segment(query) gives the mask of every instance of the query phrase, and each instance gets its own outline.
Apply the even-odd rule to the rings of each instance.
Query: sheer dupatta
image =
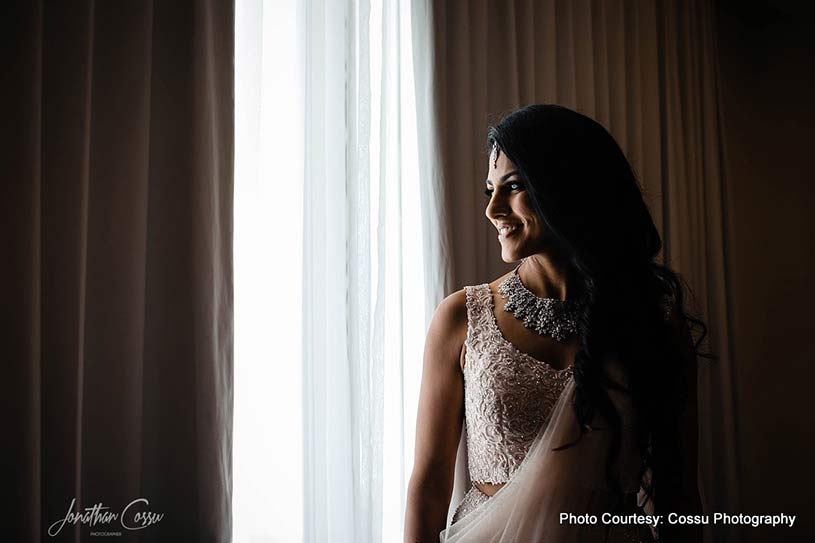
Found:
[[[596,417],[591,430],[572,446],[558,451],[551,450],[574,441],[581,431],[573,407],[575,387],[574,380],[570,378],[548,420],[534,440],[526,457],[510,481],[486,502],[440,533],[441,543],[534,542],[544,541],[560,543],[605,541],[607,526],[600,522],[593,524],[577,524],[561,518],[561,513],[574,515],[591,514],[599,516],[610,509],[611,497],[605,475],[606,456],[611,444],[611,431],[600,417]],[[606,390],[622,421],[621,452],[614,467],[626,496],[639,490],[640,455],[635,442],[633,410],[628,396],[617,390]],[[609,365],[609,374],[616,381],[625,385],[620,374]],[[608,540],[617,540],[612,531]]]

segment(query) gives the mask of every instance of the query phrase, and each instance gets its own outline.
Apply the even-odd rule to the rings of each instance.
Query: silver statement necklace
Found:
[[[523,322],[524,326],[540,335],[547,335],[559,342],[564,342],[569,336],[578,333],[579,319],[583,309],[583,300],[560,300],[553,298],[544,298],[536,296],[522,282],[519,275],[520,263],[514,270],[512,274],[498,286],[498,291],[505,300],[504,310],[511,313],[517,318]]]

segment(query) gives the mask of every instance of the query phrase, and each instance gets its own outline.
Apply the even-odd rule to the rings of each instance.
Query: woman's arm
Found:
[[[453,485],[455,463],[463,422],[463,376],[459,360],[467,329],[465,294],[463,289],[447,297],[437,308],[431,323],[425,344],[423,368],[418,410],[414,466],[408,489],[405,523],[405,543],[428,542],[437,543],[440,531],[445,528]]]

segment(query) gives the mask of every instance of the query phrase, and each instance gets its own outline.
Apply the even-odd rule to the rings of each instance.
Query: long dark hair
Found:
[[[698,357],[712,358],[698,349],[707,331],[705,324],[686,310],[685,283],[677,273],[655,261],[662,248],[662,241],[645,202],[634,171],[618,144],[603,126],[588,117],[559,105],[539,104],[516,110],[488,130],[488,145],[507,156],[522,177],[536,212],[569,256],[569,262],[578,281],[577,289],[587,302],[581,324],[581,344],[573,365],[575,388],[574,410],[582,428],[590,422],[599,413],[612,425],[612,445],[606,464],[607,479],[620,507],[623,495],[611,469],[620,449],[621,419],[605,390],[608,386],[630,394],[638,421],[637,441],[643,458],[641,477],[650,469],[650,482],[644,479],[643,486],[659,513],[661,497],[678,491],[681,486],[682,451],[679,445],[679,410],[688,396],[684,377],[690,352],[694,365]],[[603,372],[602,362],[609,354],[619,360],[629,381],[626,389]],[[665,299],[671,300],[675,319],[688,334],[688,345],[678,345],[665,315]]]

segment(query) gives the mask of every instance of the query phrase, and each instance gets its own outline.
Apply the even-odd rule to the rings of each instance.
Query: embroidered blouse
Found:
[[[571,367],[559,370],[519,350],[503,337],[495,318],[492,292],[488,284],[465,287],[468,328],[465,343],[464,392],[468,463],[471,481],[482,483],[506,483],[521,464],[540,429],[545,423],[572,373]]]

